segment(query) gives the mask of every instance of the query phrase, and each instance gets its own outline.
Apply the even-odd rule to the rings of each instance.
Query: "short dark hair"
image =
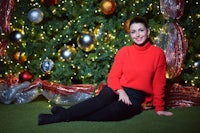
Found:
[[[136,23],[140,23],[145,24],[143,25],[147,28],[149,28],[148,22],[147,22],[146,18],[139,16],[137,16],[133,18],[130,20],[129,28],[131,25],[131,24]]]

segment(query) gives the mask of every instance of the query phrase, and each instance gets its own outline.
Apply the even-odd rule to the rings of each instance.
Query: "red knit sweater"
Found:
[[[149,95],[144,102],[148,102],[148,100],[152,100],[153,104],[155,107],[155,111],[159,111],[164,110],[164,89],[166,82],[166,59],[164,53],[162,49],[153,45],[149,42],[148,42],[143,46],[139,46],[134,44],[130,46],[125,46],[118,51],[115,57],[114,62],[108,75],[108,86],[114,90],[115,91],[119,89],[122,89],[122,86],[132,88],[143,91]]]

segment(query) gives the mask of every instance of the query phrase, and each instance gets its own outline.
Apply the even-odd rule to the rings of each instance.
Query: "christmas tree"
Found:
[[[67,85],[81,83],[79,84],[86,83],[97,85],[101,82],[106,82],[107,78],[107,74],[109,71],[116,53],[120,48],[126,45],[131,45],[131,41],[128,34],[127,24],[132,17],[140,15],[146,17],[149,21],[151,29],[151,39],[155,43],[161,28],[164,24],[172,20],[166,20],[160,10],[160,0],[29,0],[17,0],[13,6],[10,16],[10,32],[2,31],[1,34],[1,40],[5,40],[7,45],[0,57],[0,61],[1,69],[0,78],[4,78],[9,74],[18,74],[21,80],[26,80],[26,76],[32,80],[38,78],[56,82]],[[200,74],[200,44],[199,46],[200,38],[200,9],[198,0],[185,1],[184,14],[180,19],[176,20],[183,28],[188,40],[188,48],[182,72],[179,76],[169,80],[169,82],[177,82],[184,84],[195,86],[200,86],[199,78]],[[3,45],[1,45],[1,49],[3,49]]]

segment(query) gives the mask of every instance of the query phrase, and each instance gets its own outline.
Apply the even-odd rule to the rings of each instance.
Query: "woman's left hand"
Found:
[[[117,91],[119,95],[119,97],[118,101],[122,101],[124,103],[128,105],[132,105],[131,101],[130,101],[129,97],[126,92],[122,89],[121,89],[117,90]]]
[[[156,111],[157,115],[162,116],[172,116],[174,114],[172,112],[164,111],[157,111],[157,113]]]

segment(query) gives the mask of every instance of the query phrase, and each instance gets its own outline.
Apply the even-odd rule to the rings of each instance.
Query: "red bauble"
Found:
[[[33,78],[33,74],[31,72],[27,71],[24,71],[20,73],[19,78],[20,82],[29,81],[31,81]]]

